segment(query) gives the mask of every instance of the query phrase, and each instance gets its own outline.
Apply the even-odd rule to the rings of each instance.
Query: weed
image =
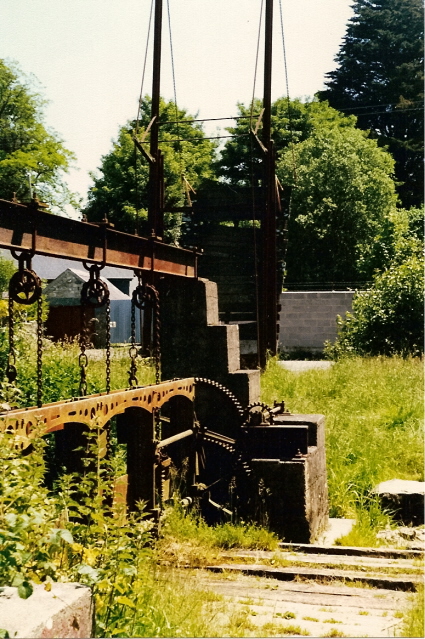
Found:
[[[422,585],[411,597],[410,604],[403,613],[403,619],[398,636],[403,637],[424,637],[424,589]]]
[[[363,610],[361,612],[360,610],[358,614],[360,615],[367,616],[370,614],[369,611]]]
[[[323,637],[345,637],[348,635],[346,635],[342,632],[339,630],[335,628],[333,628],[327,633],[320,636]]]
[[[249,608],[247,607],[242,609],[237,610],[230,616],[226,633],[233,637],[241,637],[245,636],[245,631],[252,631],[256,628],[254,624],[250,621],[249,616],[251,612]]]
[[[263,625],[259,630],[263,633],[258,636],[283,635],[293,635],[310,636],[310,632],[302,628],[298,625],[286,624],[278,624],[270,622]]]
[[[308,616],[304,616],[303,618],[302,616],[302,619],[308,621],[317,622],[320,620],[318,619],[317,618]]]
[[[329,623],[333,624],[338,623],[343,623],[342,621],[334,619],[335,618],[329,618],[331,619],[327,619],[323,620],[323,623]]]

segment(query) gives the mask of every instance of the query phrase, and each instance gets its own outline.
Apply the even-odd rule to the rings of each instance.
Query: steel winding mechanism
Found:
[[[43,331],[42,308],[42,285],[41,280],[38,276],[32,269],[31,261],[34,254],[33,251],[25,251],[18,253],[12,250],[12,254],[18,261],[18,271],[14,273],[9,282],[8,322],[9,330],[9,351],[8,362],[6,370],[6,376],[10,384],[15,384],[17,377],[16,359],[15,338],[15,330],[14,303],[27,306],[37,303],[37,405],[42,406],[42,347]]]
[[[158,291],[151,282],[142,282],[141,271],[136,271],[138,283],[132,295],[130,348],[129,389],[121,391],[111,391],[110,293],[107,284],[99,277],[104,264],[84,265],[90,276],[81,289],[80,375],[79,398],[42,406],[42,355],[43,337],[41,280],[31,268],[32,252],[17,255],[19,267],[9,284],[9,334],[10,350],[6,374],[9,382],[15,384],[17,378],[14,321],[14,304],[37,304],[37,409],[8,410],[7,417],[0,415],[0,428],[16,434],[19,448],[23,450],[29,447],[33,431],[41,421],[45,426],[45,433],[55,432],[63,450],[68,452],[62,464],[72,473],[75,459],[69,456],[69,449],[75,449],[75,434],[67,442],[72,428],[80,426],[80,436],[95,423],[101,434],[103,455],[111,455],[110,419],[115,418],[118,440],[127,444],[127,474],[124,483],[128,508],[133,509],[140,500],[146,501],[151,512],[160,510],[178,489],[184,505],[196,505],[211,523],[223,517],[232,517],[235,512],[252,514],[256,507],[251,505],[267,491],[255,478],[251,460],[265,449],[268,455],[275,445],[272,437],[264,436],[266,426],[276,426],[285,410],[283,403],[270,406],[261,402],[254,402],[245,407],[229,389],[215,380],[202,377],[160,383],[160,303]],[[106,331],[106,393],[88,396],[87,374],[90,339],[89,323],[92,316],[91,310],[105,307]],[[136,326],[136,309],[142,311],[154,359],[156,384],[139,388],[137,376],[137,357],[141,354],[143,345],[137,343]],[[216,418],[217,428],[205,425],[196,416],[198,396],[200,401],[206,401],[209,411],[214,412],[212,405],[223,406],[224,420]],[[211,400],[211,392],[218,392],[217,402]]]

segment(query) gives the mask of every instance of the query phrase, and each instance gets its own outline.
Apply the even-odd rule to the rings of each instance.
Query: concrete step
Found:
[[[320,581],[324,583],[330,583],[338,581],[345,583],[366,584],[374,588],[412,592],[416,591],[419,585],[423,583],[423,576],[413,574],[400,574],[396,577],[388,575],[367,574],[354,570],[345,570],[328,568],[296,567],[272,567],[265,565],[258,565],[236,564],[231,563],[212,566],[207,566],[206,569],[215,572],[240,572],[246,575],[271,578],[283,581],[302,580]]]
[[[395,636],[402,621],[403,612],[409,605],[411,595],[407,592],[384,589],[364,588],[311,581],[281,581],[270,577],[264,578],[230,571],[219,573],[199,573],[198,582],[202,587],[223,597],[230,611],[229,616],[241,620],[245,619],[245,627],[239,633],[231,636],[292,636],[309,635],[313,637],[337,636],[344,637],[382,637]]]
[[[229,620],[236,618],[246,623],[236,636],[303,636],[379,637],[396,636],[404,612],[410,604],[411,595],[423,581],[423,553],[415,551],[294,544],[281,544],[276,552],[237,549],[222,552],[218,562],[197,574],[201,585],[223,597],[229,610]]]

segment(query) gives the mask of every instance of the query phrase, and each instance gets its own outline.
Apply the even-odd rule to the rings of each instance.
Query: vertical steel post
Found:
[[[150,154],[154,160],[150,165],[148,220],[151,233],[158,239],[162,238],[163,222],[163,212],[161,207],[163,198],[163,187],[161,154],[158,143],[159,137],[159,117],[160,95],[161,59],[162,33],[162,16],[163,0],[156,0],[155,6],[154,40],[153,63],[152,100],[151,119],[154,119],[150,133]]]
[[[274,356],[277,352],[277,268],[276,245],[276,195],[274,146],[271,137],[271,98],[272,64],[273,16],[273,0],[266,0],[265,29],[264,91],[263,98],[263,105],[264,109],[262,139],[267,152],[264,157],[263,186],[263,210],[261,235],[262,241],[260,278],[259,341],[258,350],[260,368],[265,367],[268,350]]]

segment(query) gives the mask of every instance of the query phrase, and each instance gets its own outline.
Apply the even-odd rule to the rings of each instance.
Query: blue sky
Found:
[[[22,70],[37,77],[49,102],[46,111],[46,123],[61,135],[67,147],[77,155],[76,169],[68,175],[68,185],[85,197],[90,181],[88,172],[99,166],[101,156],[109,151],[119,126],[135,116],[142,75],[151,0],[0,0],[0,57],[18,62]],[[169,0],[178,104],[192,113],[198,112],[200,118],[235,116],[237,101],[249,102],[252,97],[256,46],[261,0]],[[336,67],[333,59],[343,38],[347,22],[352,13],[350,0],[282,0],[282,7],[291,97],[311,96],[323,87],[324,74]],[[279,0],[275,0],[273,99],[286,94],[279,9]],[[164,0],[162,95],[168,99],[173,97],[167,10],[167,0]],[[151,56],[149,52],[143,93],[151,93]],[[262,95],[262,53],[261,49],[256,95]],[[216,123],[205,127],[209,134],[216,132]]]

